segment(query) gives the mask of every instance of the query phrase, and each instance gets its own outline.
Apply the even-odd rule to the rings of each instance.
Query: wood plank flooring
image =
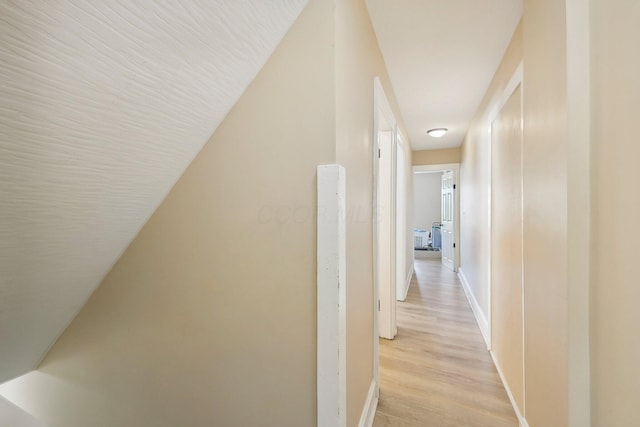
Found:
[[[406,301],[397,304],[398,334],[394,340],[380,339],[380,398],[373,427],[398,427],[428,426],[447,427],[518,427],[518,422],[472,313],[456,274],[443,268],[439,260],[416,259],[414,274]]]

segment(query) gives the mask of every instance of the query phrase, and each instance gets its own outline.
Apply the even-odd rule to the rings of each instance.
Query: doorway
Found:
[[[374,294],[374,332],[373,371],[374,384],[378,385],[379,353],[380,339],[393,340],[398,332],[396,317],[396,301],[404,299],[413,275],[413,263],[408,205],[411,200],[407,192],[411,185],[411,168],[408,151],[410,147],[405,137],[399,129],[379,79],[375,78],[374,83],[374,121],[373,168],[374,184],[373,188],[374,210],[373,224]]]
[[[442,171],[414,172],[414,177],[413,198],[414,202],[413,221],[413,236],[414,258],[419,259],[441,259],[442,255],[442,236],[441,232],[442,212]]]
[[[458,190],[459,164],[445,164],[443,165],[414,166],[414,191],[413,195],[414,207],[413,217],[414,221],[413,237],[414,253],[414,258],[418,259],[433,258],[439,259],[446,268],[455,272],[458,268],[459,258],[459,246],[457,241],[459,234],[459,194]]]
[[[413,261],[410,256],[407,236],[409,235],[408,230],[408,225],[407,204],[408,200],[407,193],[407,176],[408,170],[406,149],[407,151],[407,146],[398,130],[396,137],[396,209],[396,272],[396,301],[405,301],[413,270]]]
[[[374,309],[375,317],[374,322],[376,329],[374,340],[377,344],[378,337],[393,339],[397,333],[396,316],[396,237],[396,201],[397,167],[396,163],[397,151],[397,123],[380,83],[376,78],[374,86],[374,129],[375,133],[374,150],[374,199],[375,203],[374,218],[374,299],[375,305]],[[377,360],[377,350],[375,356]]]
[[[524,333],[523,226],[522,99],[521,69],[519,68],[505,91],[504,99],[491,124],[491,139],[490,162],[491,166],[490,235],[490,297],[491,351],[496,363],[500,367],[505,385],[511,394],[514,406],[523,414],[525,389],[524,378]]]

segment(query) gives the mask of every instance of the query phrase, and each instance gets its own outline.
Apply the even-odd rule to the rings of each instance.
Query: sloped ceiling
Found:
[[[250,83],[303,8],[308,0],[240,0],[176,1],[114,0],[18,1],[0,1],[0,382],[33,369],[110,269]]]
[[[412,146],[414,150],[449,148],[459,146],[501,60],[522,15],[522,0],[366,0],[369,11]],[[426,130],[443,126],[451,130],[444,137],[436,139],[427,135]]]

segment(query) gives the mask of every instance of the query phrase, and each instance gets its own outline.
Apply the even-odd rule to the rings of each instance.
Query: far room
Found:
[[[415,172],[414,177],[414,240],[415,258],[441,258],[442,243],[441,234],[442,203],[441,196],[441,182],[443,173],[440,170],[435,172]]]

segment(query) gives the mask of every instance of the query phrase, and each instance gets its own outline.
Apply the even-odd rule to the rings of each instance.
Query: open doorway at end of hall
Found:
[[[414,233],[413,237],[414,253],[414,259],[440,259],[445,267],[453,271],[457,270],[457,209],[457,165],[444,165],[440,167],[414,167],[413,204],[414,208],[413,217],[413,222]]]

